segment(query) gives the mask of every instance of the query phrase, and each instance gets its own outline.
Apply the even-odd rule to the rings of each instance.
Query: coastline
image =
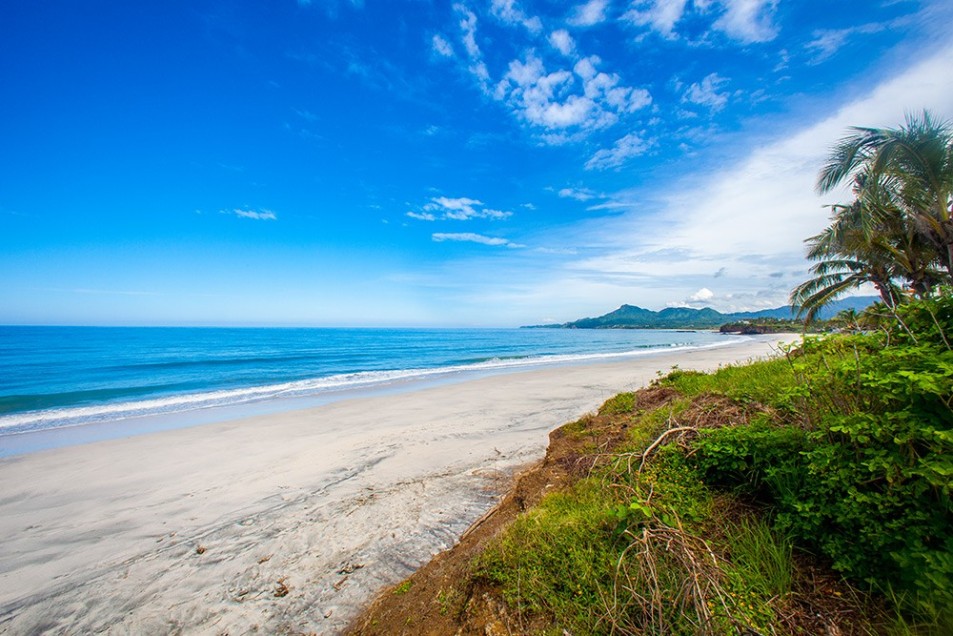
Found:
[[[775,344],[796,339],[795,335],[757,337],[732,346],[662,353],[616,362],[517,371],[393,394],[349,399],[305,409],[279,412],[0,459],[0,529],[6,539],[0,582],[0,629],[18,633],[49,631],[124,633],[131,632],[247,633],[292,631],[336,633],[382,588],[399,580],[451,544],[503,494],[514,472],[544,456],[548,431],[583,415],[617,392],[639,388],[673,366],[703,370],[770,354]]]
[[[526,338],[521,330],[379,330],[319,329],[289,332],[279,329],[254,330],[251,334],[228,329],[110,328],[66,328],[66,336],[56,327],[30,329],[35,359],[23,369],[15,355],[0,355],[0,366],[19,387],[0,396],[0,458],[48,449],[313,407],[345,399],[411,391],[493,375],[565,365],[594,364],[686,349],[729,346],[734,338],[713,332],[697,331],[682,339],[671,330],[635,330],[633,337],[563,331],[556,337]],[[71,339],[84,345],[71,349]]]

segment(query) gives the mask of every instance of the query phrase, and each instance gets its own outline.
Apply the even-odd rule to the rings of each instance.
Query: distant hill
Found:
[[[796,311],[790,306],[752,312],[722,313],[710,308],[697,309],[685,307],[667,308],[657,312],[632,305],[623,305],[617,309],[599,317],[585,318],[564,324],[540,325],[535,328],[568,328],[583,329],[616,328],[716,328],[726,323],[769,318],[773,319],[790,320],[795,318]],[[820,312],[819,318],[827,319],[846,309],[860,311],[878,300],[878,297],[851,297],[833,303]]]

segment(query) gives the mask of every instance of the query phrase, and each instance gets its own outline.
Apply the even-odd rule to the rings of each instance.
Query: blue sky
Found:
[[[54,1],[6,3],[0,9],[0,291],[0,324],[516,326],[598,315],[626,303],[657,309],[672,305],[711,306],[724,311],[778,307],[806,273],[802,240],[827,224],[824,207],[842,195],[815,196],[812,182],[828,147],[852,125],[891,126],[923,107],[953,118],[953,46],[946,35],[953,8],[946,0],[593,0],[578,3],[535,1],[320,0],[137,2]]]

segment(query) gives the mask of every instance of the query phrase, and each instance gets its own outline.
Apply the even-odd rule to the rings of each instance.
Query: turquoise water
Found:
[[[145,416],[188,413],[210,408],[325,395],[348,390],[387,387],[395,384],[566,363],[606,360],[677,347],[704,347],[727,343],[729,338],[715,333],[656,330],[467,329],[463,330],[409,329],[305,329],[0,327],[0,436],[96,423],[117,423]]]

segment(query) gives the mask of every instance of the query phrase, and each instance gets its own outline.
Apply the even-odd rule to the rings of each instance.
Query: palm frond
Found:
[[[826,275],[811,279],[800,285],[793,290],[790,297],[791,304],[797,308],[797,318],[803,317],[806,323],[812,322],[823,307],[829,304],[850,290],[858,288],[866,281],[855,275],[846,276]]]

